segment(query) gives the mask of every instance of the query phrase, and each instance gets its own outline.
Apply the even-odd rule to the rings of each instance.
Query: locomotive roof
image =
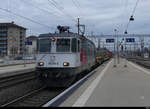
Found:
[[[54,33],[42,34],[38,37],[41,38],[55,37],[80,37],[82,36],[75,33],[69,32],[64,32],[62,33]]]
[[[87,40],[93,44],[95,45],[92,41],[86,38],[85,36],[79,35],[76,33],[68,32],[64,32],[62,33],[50,33],[44,34],[40,34],[38,38],[44,38],[57,37],[74,37],[79,38],[83,40]]]
[[[79,35],[76,33],[68,32],[65,32],[61,33],[55,33],[41,34],[40,33],[39,38],[43,38],[56,37],[74,37],[78,38],[87,39],[85,36]]]

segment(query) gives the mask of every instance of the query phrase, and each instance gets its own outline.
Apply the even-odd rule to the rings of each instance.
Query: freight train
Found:
[[[97,48],[96,53],[96,64],[98,64],[99,65],[108,60],[111,58],[112,58],[112,51],[111,53],[108,49],[104,48]]]
[[[107,55],[106,50],[102,53],[97,51],[95,44],[84,36],[76,34],[76,33],[69,32],[69,27],[59,26],[58,27],[59,33],[49,34],[41,34],[38,39],[38,50],[36,70],[40,81],[48,87],[67,87],[71,85],[72,83],[80,73],[85,71],[89,71],[97,64],[101,60],[95,57],[99,57],[105,61],[107,57],[104,57]]]

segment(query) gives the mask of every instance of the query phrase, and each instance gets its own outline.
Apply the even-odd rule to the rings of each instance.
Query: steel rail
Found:
[[[45,89],[45,87],[43,87],[38,89],[37,89],[29,93],[18,98],[9,102],[5,104],[1,105],[1,107],[6,107],[10,105],[23,99],[27,97],[37,93]]]

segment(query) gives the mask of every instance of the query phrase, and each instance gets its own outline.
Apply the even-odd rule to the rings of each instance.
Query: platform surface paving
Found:
[[[105,106],[109,107],[114,106],[150,106],[150,70],[144,68],[132,63],[128,61],[127,64],[127,68],[124,67],[124,59],[121,59],[120,63],[115,69],[113,66],[114,60],[112,60],[104,66],[100,66],[97,70],[96,74],[94,74],[91,78],[90,77],[86,83],[82,86],[65,101],[59,106],[61,107],[67,106],[80,107],[96,107]]]
[[[25,65],[20,65],[10,66],[0,67],[0,78],[3,77],[11,76],[14,75],[27,72],[34,71],[36,65],[34,64],[27,64],[24,66]]]

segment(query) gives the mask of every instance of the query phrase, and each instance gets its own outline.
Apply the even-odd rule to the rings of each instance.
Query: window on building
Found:
[[[5,37],[7,36],[7,33],[0,33],[0,36]]]
[[[7,32],[7,27],[0,27],[0,32]]]
[[[4,28],[5,29],[0,29],[0,32],[6,32],[8,30]]]

